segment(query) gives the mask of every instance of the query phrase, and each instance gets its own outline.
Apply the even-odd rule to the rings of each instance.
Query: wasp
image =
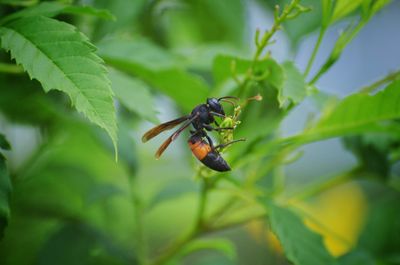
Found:
[[[191,135],[188,140],[188,144],[194,156],[207,167],[216,171],[222,172],[231,170],[230,167],[220,154],[219,150],[233,143],[240,141],[244,141],[246,139],[239,139],[215,146],[214,145],[212,140],[207,133],[207,131],[212,131],[233,130],[233,127],[219,127],[218,123],[216,122],[215,117],[220,117],[225,118],[225,112],[221,102],[225,101],[234,104],[230,99],[238,100],[238,98],[230,96],[218,98],[208,98],[205,104],[198,105],[192,110],[190,114],[161,124],[156,126],[145,133],[142,138],[142,142],[146,142],[162,132],[173,128],[182,123],[184,124],[164,141],[162,145],[158,149],[155,156],[158,160],[166,149],[185,129],[191,125],[193,126],[194,130],[190,130]],[[218,127],[215,127],[211,124],[214,124]]]

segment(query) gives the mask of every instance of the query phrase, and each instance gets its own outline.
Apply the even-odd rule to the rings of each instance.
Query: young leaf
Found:
[[[4,230],[8,223],[9,215],[10,217],[9,201],[12,189],[10,177],[7,170],[6,166],[5,159],[1,153],[0,154],[0,240],[2,239],[4,234]]]
[[[322,265],[320,264],[329,265],[337,264],[335,260],[328,252],[324,246],[321,237],[307,228],[302,221],[295,213],[288,209],[272,203],[268,205],[269,213],[269,220],[273,231],[277,236],[281,243],[287,258],[296,265]]]
[[[140,80],[129,76],[123,73],[116,70],[110,70],[110,78],[115,95],[118,99],[125,107],[131,111],[136,113],[141,117],[149,121],[154,123],[158,123],[159,121],[156,115],[157,114],[155,105],[152,97],[150,93],[150,89],[147,84]]]
[[[300,72],[292,62],[285,62],[282,66],[286,75],[285,81],[281,90],[279,90],[278,99],[281,107],[288,99],[295,104],[299,103],[305,98],[306,94],[306,84],[303,76]]]
[[[46,92],[52,89],[59,90],[68,94],[74,106],[90,120],[106,130],[110,136],[115,146],[117,141],[117,129],[113,99],[113,95],[103,62],[94,52],[96,48],[88,42],[87,38],[70,25],[50,18],[38,16],[33,16],[20,19],[0,27],[1,46],[11,52],[11,56],[27,71],[31,78],[37,79],[42,85]]]
[[[361,6],[364,1],[365,0],[355,0],[351,1],[345,0],[337,0],[334,8],[332,17],[331,22],[332,23],[333,23],[348,15],[356,9]]]

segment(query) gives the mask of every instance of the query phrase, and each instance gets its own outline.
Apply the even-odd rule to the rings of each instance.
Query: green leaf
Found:
[[[117,145],[117,129],[113,99],[113,95],[103,62],[94,52],[95,48],[88,40],[71,25],[46,17],[26,17],[0,27],[1,44],[3,48],[11,52],[11,56],[27,71],[31,78],[36,79],[41,83],[46,92],[52,89],[59,90],[68,94],[74,106],[90,120],[106,130],[110,136],[115,146]]]
[[[10,150],[11,148],[11,147],[9,143],[3,134],[0,133],[0,148],[4,150]]]
[[[73,223],[71,224],[67,224],[58,231],[52,235],[39,252],[36,265],[45,265],[58,264],[62,265],[83,264],[109,264],[113,265],[124,264],[137,264],[136,258],[132,256],[132,253],[122,249],[114,243],[112,239],[94,228],[86,225]]]
[[[182,64],[178,59],[161,48],[142,38],[138,38],[133,40],[110,40],[102,42],[99,46],[101,55],[108,63],[121,70],[134,74],[152,86],[158,89],[175,100],[177,104],[183,108],[187,112],[191,111],[195,105],[205,101],[209,91],[207,84],[198,76],[190,73],[183,69]]]
[[[239,58],[227,55],[220,55],[215,58],[213,66],[213,73],[215,81],[219,85],[232,79],[234,75],[240,77],[246,74],[248,70],[252,64],[252,60],[244,59]],[[264,80],[266,81],[274,87],[278,89],[282,88],[284,80],[284,73],[282,68],[277,62],[272,59],[266,59],[257,62],[254,67],[254,75],[259,76],[263,76]]]
[[[131,77],[119,71],[115,70],[110,70],[110,76],[111,84],[116,97],[126,108],[133,112],[137,114],[141,117],[149,121],[154,123],[158,123],[159,121],[156,115],[157,114],[156,107],[154,103],[147,84],[140,80],[136,78]]]
[[[331,23],[333,23],[345,17],[354,11],[363,4],[364,0],[355,0],[351,1],[345,0],[336,0],[335,6],[333,12],[333,14],[331,18]]]
[[[335,260],[324,247],[322,237],[308,229],[303,223],[301,219],[295,213],[288,209],[272,203],[268,205],[269,215],[269,220],[273,231],[277,236],[281,243],[286,255],[287,259],[296,265],[319,265],[323,264],[325,265],[336,264]]]
[[[369,203],[369,213],[365,223],[365,225],[358,241],[358,247],[366,251],[378,259],[382,260],[394,255],[398,255],[400,243],[400,207],[399,203],[400,197],[399,193],[383,185],[379,185],[378,182],[373,182],[368,184],[369,191],[373,194],[379,194],[379,196],[374,196]]]
[[[119,32],[134,32],[144,25],[145,23],[142,18],[144,17],[143,13],[146,9],[148,4],[147,0],[115,0],[111,1],[107,0],[96,0],[89,2],[97,8],[109,10],[116,18],[115,20],[99,20],[95,22],[94,27],[92,34],[92,40],[101,40],[105,36]]]
[[[12,187],[10,177],[8,172],[7,169],[4,156],[0,153],[0,239],[2,239],[4,235],[4,231],[6,226],[7,226],[9,217],[10,217],[10,204],[9,206]]]
[[[315,126],[307,130],[301,135],[295,136],[301,141],[307,142],[327,138],[357,133],[357,132],[380,131],[384,128],[378,122],[400,118],[400,109],[397,104],[400,100],[400,80],[393,82],[383,90],[374,95],[370,95],[362,93],[357,93],[349,96],[342,100],[335,106],[328,108]]]
[[[53,17],[58,15],[62,13],[66,14],[81,15],[89,15],[98,17],[104,19],[109,20],[113,20],[116,18],[107,10],[102,10],[94,8],[90,6],[72,6],[57,2],[42,2],[42,3],[22,10],[18,12],[13,13],[10,15],[0,20],[0,25],[10,21],[21,18],[31,16],[40,16]]]
[[[377,264],[375,260],[368,252],[360,250],[355,250],[340,257],[339,261],[340,265],[375,265]]]
[[[171,12],[166,12],[165,16],[167,21],[165,29],[169,44],[174,47],[181,47],[196,46],[201,43],[220,43],[224,42],[233,44],[239,46],[243,44],[246,22],[245,2],[240,0],[221,0],[217,1],[211,0],[195,0],[191,1],[178,1],[177,4],[173,0],[170,6]],[[174,4],[179,6],[174,9]]]
[[[306,84],[303,76],[297,68],[292,62],[285,62],[282,66],[285,72],[286,76],[285,81],[281,90],[279,90],[278,98],[280,106],[282,107],[286,101],[290,101],[296,104],[300,103],[306,96]]]

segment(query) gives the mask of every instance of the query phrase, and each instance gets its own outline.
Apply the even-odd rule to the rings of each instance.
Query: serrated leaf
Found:
[[[110,40],[102,42],[99,46],[102,57],[110,64],[116,68],[134,74],[144,81],[174,99],[178,105],[182,107],[187,112],[192,110],[194,106],[204,101],[208,94],[209,88],[203,79],[199,76],[190,73],[185,70],[180,62],[177,58],[161,48],[142,38],[138,38],[133,40]]]
[[[11,148],[11,147],[9,143],[3,134],[0,133],[0,148],[4,150],[10,150]]]
[[[11,52],[11,56],[26,70],[32,79],[37,79],[42,85],[46,92],[52,89],[59,90],[66,93],[71,99],[73,105],[90,120],[106,130],[110,136],[115,146],[117,145],[117,129],[112,92],[106,69],[101,58],[94,53],[95,47],[89,43],[86,37],[70,25],[50,18],[33,16],[19,19],[0,28],[1,46]]]
[[[142,81],[138,79],[125,74],[119,71],[115,70],[110,70],[110,78],[115,95],[118,99],[125,107],[131,111],[136,113],[141,117],[149,121],[154,123],[158,123],[159,121],[156,114],[157,114],[156,107],[150,92],[150,89],[147,84]]]
[[[8,223],[8,220],[10,216],[10,208],[9,202],[12,189],[12,187],[10,177],[6,167],[5,159],[1,153],[0,154],[0,240],[2,239],[4,234],[4,230]]]
[[[306,94],[306,84],[303,76],[297,68],[292,62],[284,62],[282,66],[286,76],[283,86],[278,92],[278,97],[279,103],[281,107],[288,99],[295,104],[299,103],[305,98]]]
[[[324,246],[321,236],[313,232],[306,227],[300,218],[300,217],[290,210],[272,203],[268,204],[269,216],[269,220],[273,231],[277,236],[283,247],[285,254],[289,261],[296,265],[332,265],[337,264],[335,260],[328,252]]]
[[[17,19],[30,16],[40,16],[53,17],[58,15],[62,13],[66,14],[81,15],[89,15],[98,17],[104,19],[109,20],[113,20],[116,18],[107,10],[103,10],[94,8],[90,6],[72,6],[68,5],[58,2],[44,2],[33,6],[11,14],[11,15],[7,16],[0,20],[0,25],[11,21]]]

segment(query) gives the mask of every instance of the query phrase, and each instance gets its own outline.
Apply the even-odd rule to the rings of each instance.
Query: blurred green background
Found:
[[[141,143],[141,135],[156,124],[187,114],[195,106],[204,102],[210,96],[238,95],[232,80],[225,82],[224,75],[231,75],[230,65],[223,55],[252,59],[255,51],[254,37],[257,29],[264,31],[273,25],[275,3],[283,6],[290,1],[248,0],[84,0],[80,1],[58,1],[65,4],[87,5],[110,12],[116,18],[109,20],[96,16],[60,14],[57,19],[73,24],[98,48],[97,54],[105,60],[108,68],[117,110],[119,159],[116,163],[113,146],[105,132],[88,121],[73,108],[68,97],[57,91],[43,92],[41,84],[16,68],[15,73],[0,70],[0,136],[4,134],[11,146],[11,150],[3,150],[12,185],[9,200],[9,218],[0,242],[0,265],[49,264],[150,264],[168,245],[191,229],[196,218],[202,181],[198,176],[199,162],[194,159],[186,143],[190,132],[184,132],[169,148],[159,161],[154,158],[155,149],[170,135],[166,133],[145,144]],[[283,161],[273,162],[278,151],[259,149],[273,139],[300,133],[312,117],[318,116],[327,102],[310,97],[289,107],[279,107],[274,80],[251,85],[241,96],[251,97],[260,92],[264,98],[262,102],[252,102],[242,116],[236,137],[247,137],[247,143],[234,145],[224,156],[233,167],[232,173],[222,175],[222,179],[208,197],[205,215],[210,216],[232,196],[239,200],[221,220],[241,220],[259,213],[261,208],[255,201],[263,194],[275,199],[276,176],[284,176],[285,182],[280,199],[300,195],[291,202],[307,227],[320,235],[328,252],[342,264],[400,264],[400,228],[398,143],[400,138],[384,133],[369,133],[328,139],[299,147]],[[341,98],[399,68],[400,54],[400,1],[393,1],[373,17],[348,46],[334,66],[314,85],[328,98]],[[278,240],[272,233],[267,218],[255,218],[248,222],[207,234],[199,241],[192,242],[178,255],[164,264],[252,264],[289,264]],[[322,1],[304,0],[301,5],[313,7],[311,11],[283,24],[283,29],[274,36],[276,43],[268,47],[272,58],[280,65],[289,60],[303,73],[317,39],[322,17]],[[340,32],[356,21],[361,11],[354,9],[334,23],[327,31],[310,73],[314,75],[327,57]],[[0,18],[41,1],[0,1]],[[5,64],[13,62],[5,51],[0,51],[0,61]],[[0,200],[7,201],[8,195],[0,189]],[[253,175],[258,180],[246,186]],[[269,163],[273,169],[263,168]]]

